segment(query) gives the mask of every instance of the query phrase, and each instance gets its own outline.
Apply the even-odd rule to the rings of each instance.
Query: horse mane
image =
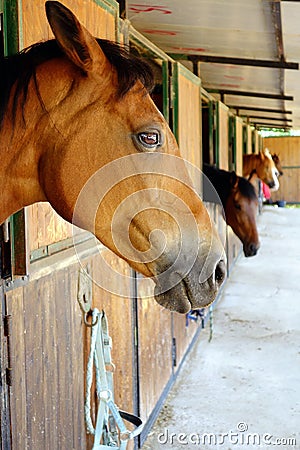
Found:
[[[251,182],[246,179],[246,178],[238,176],[238,186],[240,191],[243,196],[249,199],[257,199],[257,195],[254,187]]]
[[[232,172],[223,170],[207,164],[203,164],[203,172],[211,182],[218,194],[224,207],[231,192],[232,188],[231,180],[232,176]],[[257,199],[257,196],[254,187],[246,178],[238,176],[238,187],[242,195],[247,198],[252,200]],[[208,202],[211,199],[207,198]]]
[[[24,107],[27,97],[29,82],[33,77],[38,95],[39,95],[36,77],[36,68],[42,63],[64,55],[56,40],[52,39],[47,41],[34,44],[18,53],[14,55],[0,59],[0,125],[3,118],[12,87],[17,82],[13,102],[13,117],[15,114],[18,97],[22,94],[22,108]],[[129,53],[127,49],[114,42],[102,39],[96,39],[110,63],[116,68],[118,76],[118,86],[117,95],[121,98],[131,89],[139,79],[147,91],[149,92],[153,89],[154,83],[153,71],[147,62]]]

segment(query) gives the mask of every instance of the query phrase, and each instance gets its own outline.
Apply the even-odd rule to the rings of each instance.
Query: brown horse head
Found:
[[[278,179],[278,172],[276,168],[275,164],[269,151],[266,148],[264,151],[260,151],[259,156],[259,163],[256,167],[256,172],[258,177],[273,190],[277,190],[279,186]]]
[[[278,171],[273,160],[271,155],[268,149],[263,150],[265,151],[260,151],[259,154],[251,154],[243,155],[243,176],[246,177],[252,176],[255,173],[258,178],[266,184],[273,190],[277,190],[279,188],[278,175]]]
[[[236,235],[239,237],[243,244],[244,255],[247,257],[256,255],[260,245],[259,242],[258,233],[256,225],[256,219],[258,208],[258,200],[253,186],[249,181],[242,177],[237,176],[235,172],[232,172],[230,181],[231,187],[230,193],[227,199],[225,207],[226,222],[230,225]]]
[[[184,160],[180,156],[176,141],[165,120],[152,101],[147,89],[150,76],[148,66],[130,55],[115,44],[95,39],[79,22],[72,12],[59,3],[50,1],[46,3],[47,16],[56,40],[34,46],[24,53],[14,60],[15,83],[11,87],[6,110],[4,114],[0,136],[3,148],[10,151],[2,155],[2,167],[6,177],[11,180],[4,194],[0,193],[0,200],[4,219],[15,210],[37,201],[48,201],[63,218],[95,234],[98,239],[140,273],[154,280],[156,300],[165,307],[182,313],[208,305],[214,300],[225,275],[223,248],[205,207],[193,188]]]
[[[278,155],[274,153],[271,153],[272,158],[274,162],[279,174],[278,175],[278,176],[282,176],[283,174],[283,170],[280,159]]]

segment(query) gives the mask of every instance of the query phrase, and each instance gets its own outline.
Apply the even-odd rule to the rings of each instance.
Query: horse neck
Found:
[[[25,126],[20,108],[17,109],[14,119],[13,119],[11,101],[4,116],[0,131],[0,143],[1,141],[0,155],[1,159],[0,178],[1,185],[6,188],[0,191],[0,224],[13,213],[26,206],[33,203],[46,200],[39,183],[38,170],[39,156],[36,151],[38,147],[38,139],[35,135],[37,131],[35,122],[30,124],[30,128]],[[35,115],[40,108],[33,104]]]
[[[243,159],[243,174],[244,176],[248,176],[254,171],[256,171],[259,164],[259,155],[253,154],[249,155],[245,155]]]
[[[224,209],[231,191],[230,178],[230,172],[219,169],[206,165],[204,167],[204,173],[208,178],[214,187],[221,201]]]

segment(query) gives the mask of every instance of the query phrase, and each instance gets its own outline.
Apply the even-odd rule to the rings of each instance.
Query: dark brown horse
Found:
[[[154,80],[147,64],[129,54],[114,43],[95,39],[79,22],[71,11],[58,2],[48,1],[45,12],[56,39],[35,45],[19,54],[1,61],[0,82],[1,126],[0,130],[1,162],[0,223],[17,210],[35,202],[48,201],[64,219],[92,232],[104,244],[138,271],[155,282],[155,299],[165,307],[183,313],[193,308],[200,308],[212,302],[224,278],[223,248],[205,207],[194,190],[184,162],[180,155],[176,141],[165,120],[148,94]]]
[[[244,255],[247,257],[256,255],[259,248],[259,241],[256,223],[256,218],[258,210],[258,200],[253,185],[245,178],[237,176],[235,172],[230,172],[205,164],[203,170],[205,176],[204,181],[204,199],[208,201],[218,202],[220,198],[225,213],[226,223],[231,226],[234,232],[239,238],[243,244]]]

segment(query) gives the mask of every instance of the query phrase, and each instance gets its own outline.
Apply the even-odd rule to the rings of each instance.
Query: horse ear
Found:
[[[252,171],[249,176],[248,179],[248,181],[251,181],[252,177],[256,174],[256,170],[255,169],[253,170]]]
[[[45,5],[46,13],[49,24],[58,43],[66,55],[72,62],[86,73],[90,72],[96,68],[102,67],[108,62],[103,52],[94,37],[80,23],[74,14],[67,8],[59,2],[55,1],[47,1]]]
[[[239,183],[238,177],[235,171],[232,171],[230,175],[230,182],[232,189],[237,189],[238,187],[238,181]]]

